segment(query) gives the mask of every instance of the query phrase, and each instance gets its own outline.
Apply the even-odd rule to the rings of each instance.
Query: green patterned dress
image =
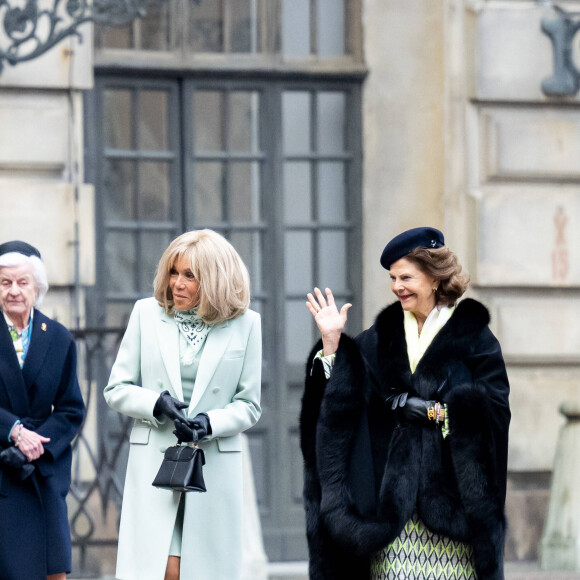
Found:
[[[472,548],[464,543],[454,541],[430,531],[415,513],[412,518],[408,521],[398,538],[371,558],[371,569],[370,580],[476,580],[477,578],[472,561]]]

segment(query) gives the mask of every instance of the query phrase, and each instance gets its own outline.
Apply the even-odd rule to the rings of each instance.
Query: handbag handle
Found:
[[[192,441],[187,443],[187,446],[191,446],[193,448],[198,448],[198,444],[199,438],[196,430],[192,430],[194,438]],[[177,439],[177,445],[179,446],[184,442],[178,438]]]

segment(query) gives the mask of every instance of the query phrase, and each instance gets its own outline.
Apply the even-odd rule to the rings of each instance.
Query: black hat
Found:
[[[437,229],[429,227],[421,227],[408,230],[398,235],[389,242],[383,251],[380,262],[385,269],[389,270],[392,264],[409,253],[416,248],[420,247],[425,248],[439,248],[444,246],[444,237],[442,232]]]
[[[0,256],[9,253],[13,252],[22,254],[29,257],[34,256],[41,258],[41,255],[38,249],[31,245],[25,242],[16,240],[0,244]]]

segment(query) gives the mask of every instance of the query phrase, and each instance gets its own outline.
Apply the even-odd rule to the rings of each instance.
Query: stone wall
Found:
[[[92,187],[83,183],[83,89],[91,88],[93,79],[92,60],[92,28],[85,24],[81,29],[82,39],[70,38],[60,43],[42,57],[12,66],[6,64],[0,78],[0,240],[23,239],[38,247],[45,262],[51,287],[42,310],[70,327],[83,318],[79,289],[94,282],[94,210]]]

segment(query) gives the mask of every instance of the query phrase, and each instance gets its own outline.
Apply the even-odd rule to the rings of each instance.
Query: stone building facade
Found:
[[[327,276],[333,280],[352,263],[356,277],[340,296],[356,301],[350,324],[352,333],[371,323],[378,310],[390,300],[389,281],[377,262],[385,242],[403,229],[428,224],[441,228],[472,277],[472,293],[490,307],[494,329],[502,345],[512,387],[512,422],[509,455],[507,559],[536,559],[548,500],[550,475],[560,426],[559,403],[580,397],[580,334],[574,321],[580,307],[580,246],[575,219],[580,219],[578,155],[580,151],[580,103],[578,95],[548,96],[542,92],[542,81],[555,73],[552,45],[541,24],[556,17],[553,7],[529,0],[344,0],[344,12],[331,14],[345,31],[343,52],[313,55],[296,60],[279,55],[293,48],[276,38],[262,60],[233,57],[226,65],[218,58],[169,61],[167,55],[93,49],[93,29],[85,24],[82,42],[68,38],[38,60],[5,68],[0,78],[0,239],[25,239],[42,249],[52,285],[43,310],[76,330],[97,324],[88,309],[99,281],[112,242],[103,242],[107,193],[94,146],[106,131],[94,111],[108,87],[126,82],[175,82],[178,94],[189,82],[213,91],[248,90],[263,95],[259,110],[271,107],[267,122],[280,116],[282,128],[292,124],[284,116],[290,97],[276,101],[277,91],[312,95],[310,118],[324,117],[324,97],[343,91],[346,138],[342,148],[305,155],[285,152],[286,142],[269,142],[276,153],[262,185],[275,187],[264,194],[264,206],[274,217],[253,229],[267,232],[257,245],[248,244],[246,259],[256,263],[266,247],[275,247],[276,262],[263,262],[266,266],[285,261],[286,273],[301,266],[276,240],[277,209],[287,212],[283,240],[290,245],[294,233],[317,227],[314,217],[300,217],[286,199],[287,175],[300,176],[300,163],[308,163],[320,191],[338,182],[324,182],[317,163],[344,164],[346,217],[336,216],[330,226],[318,215],[317,244],[295,247],[324,249],[339,239],[345,263]],[[263,437],[250,438],[262,518],[270,559],[299,559],[305,557],[300,506],[300,479],[294,419],[299,400],[300,349],[272,350],[271,368],[285,370],[284,397],[280,396],[274,372],[267,372],[267,409],[287,422],[287,432],[277,431],[276,421],[264,422]],[[296,342],[302,331],[299,325],[292,334],[281,321],[267,318],[270,301],[293,313],[316,276],[305,277],[303,285],[276,288],[270,297],[268,282],[257,293],[270,342]],[[287,512],[272,515],[279,500],[272,496],[278,462],[292,465],[289,484],[280,488],[293,497]],[[265,11],[276,3],[280,21],[290,23],[278,31],[300,39],[301,22],[283,2],[257,3]],[[294,3],[310,7],[320,19],[309,35],[324,46],[324,0]],[[194,218],[170,226],[166,236],[202,223]],[[269,167],[269,148],[250,153],[264,166]],[[325,229],[346,236],[323,243]],[[96,411],[88,427],[93,438],[98,434]],[[178,181],[177,187],[195,197],[198,190]],[[579,2],[568,1],[560,5],[572,12]],[[245,223],[227,232],[245,232],[250,226]],[[237,83],[254,79],[250,89]],[[87,467],[86,478],[94,476],[94,467]],[[326,138],[320,128],[317,146]],[[122,257],[129,264],[134,253]],[[305,343],[315,336],[309,329]]]
[[[502,345],[511,384],[512,425],[510,430],[507,559],[536,559],[549,495],[549,483],[559,429],[564,421],[557,408],[565,400],[578,400],[580,381],[578,369],[580,347],[576,321],[580,260],[577,237],[579,178],[577,163],[580,140],[578,95],[546,96],[541,83],[555,74],[551,40],[542,30],[542,22],[558,19],[551,6],[534,2],[488,1],[431,3],[427,2],[365,2],[365,53],[369,74],[365,84],[364,115],[364,214],[365,320],[368,325],[383,299],[387,283],[376,262],[385,239],[405,228],[430,223],[440,227],[472,276],[472,293],[489,306],[492,316],[492,326]],[[569,11],[579,8],[576,2],[560,4]],[[574,59],[578,62],[578,42],[574,43]]]

